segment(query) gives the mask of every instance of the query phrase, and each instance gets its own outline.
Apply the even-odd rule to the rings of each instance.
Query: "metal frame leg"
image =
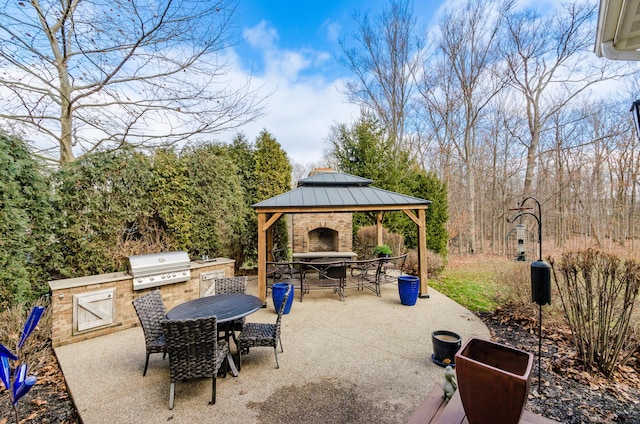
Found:
[[[170,394],[169,405],[169,409],[172,410],[174,406],[175,387],[175,382],[171,382],[170,385]]]

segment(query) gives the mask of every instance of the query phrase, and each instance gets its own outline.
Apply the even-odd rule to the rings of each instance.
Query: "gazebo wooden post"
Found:
[[[264,306],[266,303],[266,257],[267,253],[266,248],[266,242],[267,238],[266,236],[265,219],[266,221],[265,213],[258,212],[257,216],[258,226],[258,296],[262,301]]]
[[[270,251],[272,242],[272,231],[269,231],[275,223],[284,214],[280,212],[273,213],[267,221],[266,216],[266,212],[259,212],[258,213],[258,292],[258,296],[262,301],[265,306],[266,304],[266,271],[267,253]]]
[[[377,245],[382,245],[383,243],[383,227],[382,223],[383,217],[383,213],[382,211],[378,211],[376,215],[376,225]]]
[[[424,298],[429,298],[427,277],[428,273],[427,258],[426,235],[426,213],[425,209],[418,209],[418,251],[419,273],[420,282],[419,293],[419,297]]]
[[[271,253],[274,247],[273,240],[274,239],[273,235],[274,231],[273,232],[273,227],[270,227],[266,232],[266,256],[267,260],[272,261],[273,261],[273,258]]]
[[[426,214],[425,209],[418,209],[417,217],[413,211],[404,209],[404,213],[417,225],[418,239],[418,276],[420,280],[419,295],[420,298],[429,298],[428,289],[428,283],[427,278],[428,274],[427,261],[426,234]]]

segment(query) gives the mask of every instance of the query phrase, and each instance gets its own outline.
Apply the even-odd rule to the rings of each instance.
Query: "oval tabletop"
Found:
[[[167,313],[167,318],[173,320],[202,318],[216,315],[217,321],[221,323],[241,318],[254,312],[261,308],[263,304],[261,300],[256,296],[245,294],[216,294],[218,295],[207,296],[188,301],[173,308]]]

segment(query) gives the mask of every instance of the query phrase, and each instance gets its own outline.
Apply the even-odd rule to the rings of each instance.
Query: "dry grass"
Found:
[[[444,265],[444,261],[442,257],[438,254],[434,252],[428,250],[426,259],[428,276],[432,277],[436,275],[443,269]],[[418,259],[418,255],[417,250],[413,249],[408,252],[407,257],[405,263],[405,272],[410,275],[418,275],[419,264]]]
[[[0,342],[15,354],[19,355],[20,361],[27,364],[32,371],[36,372],[42,364],[46,362],[52,353],[51,340],[51,328],[52,314],[49,307],[45,310],[37,327],[23,345],[20,352],[17,351],[17,345],[20,339],[23,327],[31,308],[29,308],[24,305],[19,305],[4,310],[0,312]],[[44,301],[39,301],[32,306],[48,306],[48,302]]]
[[[361,257],[368,258],[371,254],[371,248],[377,246],[377,230],[375,225],[360,228],[357,233],[354,242],[353,250]],[[388,232],[384,227],[382,233],[383,244],[388,245],[392,250],[392,255],[396,256],[404,254],[404,239],[402,235]]]

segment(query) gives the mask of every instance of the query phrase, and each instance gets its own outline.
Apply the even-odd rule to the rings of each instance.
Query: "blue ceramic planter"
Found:
[[[409,306],[413,306],[416,303],[418,296],[420,280],[417,276],[411,276],[407,275],[398,277],[398,288],[401,304]]]
[[[285,282],[278,282],[273,284],[272,289],[272,298],[274,306],[276,313],[277,313],[279,309],[287,290],[290,285],[291,287],[291,291],[287,300],[283,314],[288,314],[290,311],[293,303],[294,295],[294,288],[293,284]]]

